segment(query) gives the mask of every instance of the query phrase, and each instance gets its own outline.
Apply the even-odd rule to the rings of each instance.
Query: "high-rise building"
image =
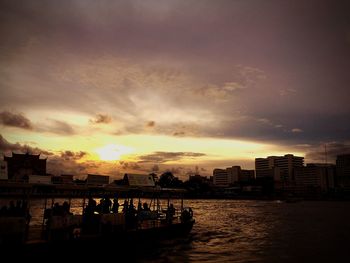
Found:
[[[244,181],[249,181],[249,180],[254,178],[254,170],[245,170],[240,168],[242,167],[238,166],[233,166],[225,169],[214,169],[213,173],[213,177],[214,181],[213,180],[214,185],[219,186],[225,186],[223,187],[229,186],[237,182]]]
[[[298,167],[303,167],[304,163],[304,157],[298,157],[291,154],[287,154],[283,156],[270,156],[266,158],[256,158],[255,163],[256,177],[262,177],[266,174],[269,169],[271,171],[268,173],[274,174],[274,178],[276,176],[275,173],[277,171],[272,171],[273,167],[278,167],[280,172],[281,181],[288,182],[293,180],[294,169]]]
[[[301,167],[296,167],[294,173],[296,186],[300,189],[304,189],[304,191],[313,190],[317,190],[321,192],[326,192],[334,188],[335,165],[326,164],[307,164],[307,166]]]
[[[341,187],[350,187],[350,154],[345,154],[341,155],[338,155],[336,161],[336,177],[337,185]]]

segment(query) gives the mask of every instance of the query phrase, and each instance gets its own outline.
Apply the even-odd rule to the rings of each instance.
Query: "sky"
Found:
[[[328,161],[333,162],[337,154],[350,153],[350,92],[350,5],[348,1],[310,1],[248,0],[216,1],[168,0],[94,1],[90,0],[36,1],[0,1],[0,152],[4,155],[19,152],[41,153],[43,158],[48,158],[48,172],[55,174],[70,173],[81,175],[88,173],[108,174],[118,178],[127,172],[142,173],[171,171],[181,178],[196,173],[211,175],[213,168],[240,165],[246,169],[254,169],[254,158],[291,153],[305,157],[305,162],[325,162],[325,148]]]

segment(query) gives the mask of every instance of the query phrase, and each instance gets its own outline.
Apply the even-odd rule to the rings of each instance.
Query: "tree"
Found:
[[[175,177],[170,171],[166,171],[168,172],[165,172],[160,176],[159,181],[159,185],[162,187],[171,187],[172,185],[172,183]]]
[[[166,172],[164,172],[160,177],[158,182],[161,187],[169,187],[167,188],[176,187],[181,187],[183,186],[183,182],[172,174],[172,172],[168,171]]]

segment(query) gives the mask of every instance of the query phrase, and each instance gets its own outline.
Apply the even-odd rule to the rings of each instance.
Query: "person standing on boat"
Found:
[[[127,213],[128,209],[128,201],[126,200],[124,200],[123,208],[123,212],[126,213]]]
[[[114,213],[118,213],[119,207],[119,205],[118,198],[114,198],[113,201],[112,212]]]
[[[103,213],[105,214],[109,214],[111,209],[112,203],[112,202],[108,196],[107,195],[104,199],[103,204]]]
[[[90,196],[88,200],[88,202],[87,206],[85,210],[85,213],[88,215],[93,215],[96,210],[96,201]]]
[[[175,214],[175,209],[173,205],[174,204],[170,204],[167,211],[166,216],[167,221],[168,223],[172,223],[173,218]]]

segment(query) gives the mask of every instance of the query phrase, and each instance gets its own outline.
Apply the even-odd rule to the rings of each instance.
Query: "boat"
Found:
[[[0,215],[0,248],[4,249],[11,248],[21,249],[24,253],[37,255],[54,251],[76,251],[108,247],[112,249],[131,246],[138,244],[153,244],[161,240],[187,236],[190,232],[195,222],[192,209],[184,206],[183,196],[186,190],[161,188],[157,186],[148,187],[142,186],[126,186],[106,185],[102,186],[86,185],[51,185],[20,183],[0,182],[0,199],[20,200],[16,214]],[[41,225],[30,225],[29,208],[32,200],[43,200],[43,212]],[[81,214],[74,214],[69,210],[72,199],[81,199]],[[67,200],[61,204],[54,200]],[[179,207],[175,207],[172,201],[179,203]],[[100,205],[95,203],[100,198]],[[124,200],[122,204],[118,202]]]

